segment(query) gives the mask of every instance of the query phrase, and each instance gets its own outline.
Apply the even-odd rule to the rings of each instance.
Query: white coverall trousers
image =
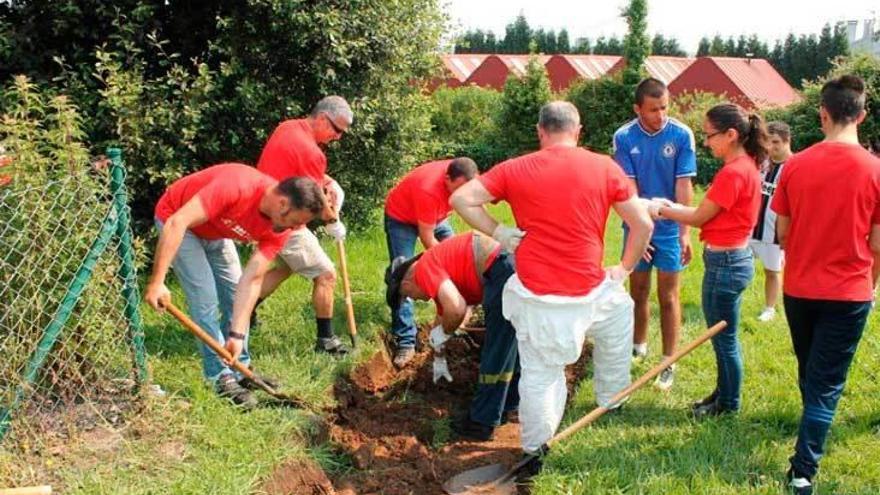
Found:
[[[631,383],[630,371],[633,330],[633,301],[621,283],[607,278],[587,295],[576,297],[552,295],[535,295],[524,286],[515,273],[506,283],[503,294],[503,314],[515,327],[521,364],[519,421],[521,426],[521,441],[525,453],[534,453],[554,435],[562,419],[567,397],[565,366],[578,361],[587,335],[593,338],[594,389],[598,404],[604,407],[612,406],[609,399]]]

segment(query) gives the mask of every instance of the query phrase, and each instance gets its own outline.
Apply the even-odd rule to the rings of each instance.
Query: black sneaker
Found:
[[[547,447],[543,447],[536,453],[530,454],[526,453],[520,460],[520,462],[528,458],[530,458],[523,467],[518,470],[516,476],[516,483],[521,484],[531,484],[532,480],[543,468],[543,459],[547,454],[549,450]]]
[[[716,401],[698,406],[692,409],[692,416],[697,420],[729,414],[734,414],[738,411],[731,409],[725,408],[721,406],[719,401],[717,399]]]
[[[494,433],[494,427],[471,420],[469,414],[464,414],[460,419],[453,421],[452,428],[453,432],[461,439],[465,440],[486,441],[491,440]]]
[[[280,386],[280,382],[278,380],[268,377],[256,373],[252,366],[250,369],[257,379],[261,381],[270,387],[277,390]],[[238,382],[240,386],[248,390],[262,390],[255,381],[247,377],[242,377]]]
[[[318,338],[315,348],[315,351],[332,355],[338,357],[344,356],[350,352],[349,348],[340,340],[338,336],[335,335],[328,338]]]
[[[786,474],[786,487],[789,493],[793,495],[812,495],[813,491],[813,487],[810,478],[803,476],[796,472],[793,468],[789,468]]]
[[[218,380],[215,387],[217,392],[220,396],[231,400],[234,404],[242,407],[248,409],[256,407],[258,403],[251,393],[237,382],[232,374],[224,374]]]
[[[691,405],[691,409],[695,410],[699,408],[707,406],[717,401],[719,394],[719,390],[716,388],[710,395],[700,400],[695,402]]]

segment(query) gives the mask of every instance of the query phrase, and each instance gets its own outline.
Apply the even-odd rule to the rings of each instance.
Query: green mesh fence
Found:
[[[96,425],[121,425],[129,412],[137,408],[139,387],[147,379],[135,268],[135,259],[124,180],[125,173],[118,148],[108,150],[111,165],[99,170],[87,163],[68,167],[66,173],[36,180],[26,174],[4,175],[0,172],[0,229],[0,450],[30,456],[52,441],[57,442]]]

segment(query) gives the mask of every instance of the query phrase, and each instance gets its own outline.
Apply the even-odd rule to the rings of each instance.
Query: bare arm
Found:
[[[496,199],[486,189],[480,181],[476,179],[472,179],[453,193],[450,198],[450,204],[455,210],[470,226],[487,235],[492,236],[499,223],[489,214],[484,205]]]
[[[468,307],[465,300],[451,280],[446,279],[440,286],[437,295],[437,300],[439,304],[443,309],[443,313],[440,318],[445,333],[452,335],[463,323],[468,311]]]
[[[637,196],[634,195],[627,200],[614,203],[613,207],[615,211],[629,227],[629,233],[621,262],[624,269],[628,271],[632,271],[647,248],[653,231],[653,223],[647,210]]]
[[[244,345],[243,339],[239,336],[246,336],[249,329],[249,320],[260,292],[263,279],[271,266],[271,260],[267,259],[258,249],[249,260],[237,285],[233,306],[233,314],[230,326],[230,334],[225,347],[231,355],[233,360],[237,360],[241,353]],[[239,337],[232,335],[237,333]]]
[[[779,241],[781,247],[785,248],[786,241],[790,230],[791,220],[788,216],[777,215],[776,224],[776,234]],[[873,234],[873,227],[872,232]]]
[[[659,209],[660,215],[664,218],[670,219],[679,223],[696,227],[700,227],[713,218],[721,211],[721,207],[709,199],[704,199],[702,203],[696,208],[688,206],[664,206]]]
[[[675,185],[675,199],[676,203],[686,206],[690,206],[693,200],[694,194],[693,184],[690,177],[677,178]],[[689,235],[689,225],[682,223],[680,226],[680,233],[683,237]]]
[[[437,225],[418,222],[418,232],[419,238],[422,244],[426,250],[430,248],[439,243],[434,234],[435,229]]]
[[[873,254],[872,277],[874,287],[876,288],[878,283],[878,278],[880,278],[880,225],[873,224],[869,236],[869,245]]]
[[[161,309],[161,301],[171,296],[164,283],[167,273],[185,235],[187,229],[201,224],[208,220],[206,213],[199,197],[195,196],[176,212],[168,218],[163,225],[156,249],[151,276],[145,291],[145,300],[156,309]]]

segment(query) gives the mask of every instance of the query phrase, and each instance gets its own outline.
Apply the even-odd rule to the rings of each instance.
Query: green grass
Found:
[[[747,291],[741,331],[746,368],[741,415],[697,423],[687,418],[688,404],[712,390],[715,371],[714,358],[708,344],[686,357],[678,367],[675,385],[669,394],[647,387],[636,393],[622,414],[604,418],[555,448],[533,491],[538,494],[579,493],[588,494],[777,494],[794,441],[800,407],[795,381],[795,363],[784,318],[762,325],[755,320],[762,303],[763,279],[760,273]],[[285,459],[312,457],[331,473],[352,469],[347,459],[334,453],[327,445],[309,445],[316,419],[307,411],[266,407],[250,413],[240,413],[219,399],[203,384],[194,340],[170,318],[143,308],[152,378],[169,396],[148,401],[144,411],[124,430],[121,443],[103,453],[84,441],[71,443],[64,451],[42,457],[41,464],[15,474],[19,482],[40,482],[39,472],[49,472],[72,494],[145,494],[149,493],[214,494],[257,494],[261,482]],[[381,226],[346,242],[361,343],[355,356],[339,361],[312,353],[314,327],[308,282],[291,278],[261,309],[263,324],[252,338],[251,351],[260,370],[283,380],[286,390],[301,396],[315,407],[333,406],[331,386],[337,376],[371,353],[388,323],[382,277],[387,258]],[[831,432],[818,481],[819,493],[880,494],[880,386],[874,376],[880,371],[880,347],[876,332],[877,316],[873,313]],[[684,273],[682,296],[684,311],[683,341],[691,340],[705,329],[699,299],[702,268],[695,234],[696,259]],[[594,405],[589,374],[568,411],[564,423],[576,420]],[[650,333],[651,359],[634,367],[634,378],[656,363],[660,353],[656,302]],[[606,257],[609,263],[620,257],[620,220],[611,218],[607,234]],[[345,334],[344,305],[337,299],[336,330]],[[434,443],[442,443],[448,435],[447,424],[437,424]],[[418,314],[424,320],[433,313],[430,304],[419,303]],[[509,219],[509,212],[498,206],[496,213]],[[456,219],[456,230],[463,231],[462,223]],[[15,463],[0,456],[0,463]],[[336,250],[327,242],[328,253]]]

